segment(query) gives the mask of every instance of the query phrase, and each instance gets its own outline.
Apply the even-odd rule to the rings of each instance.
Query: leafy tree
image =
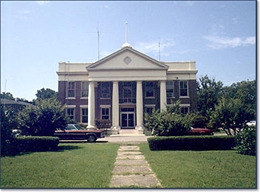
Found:
[[[222,92],[223,88],[223,84],[221,81],[217,81],[213,78],[211,79],[206,75],[202,77],[201,77],[197,83],[197,105],[199,113],[208,119],[213,111],[215,110],[215,105],[217,104]]]
[[[4,99],[15,100],[15,99],[11,93],[9,92],[2,92],[4,93],[0,94],[0,98]]]
[[[220,100],[218,105],[216,105],[215,110],[212,114],[211,117],[210,123],[215,127],[222,127],[225,132],[229,135],[236,135],[237,133],[237,129],[239,130],[244,126],[247,121],[246,120],[247,118],[245,114],[245,109],[241,100],[232,98],[230,99],[223,97]]]
[[[152,132],[152,135],[164,136],[183,135],[186,131],[190,129],[191,123],[191,119],[187,118],[185,118],[185,116],[181,114],[180,109],[180,101],[177,101],[177,102],[168,107],[166,111],[154,110],[153,111],[151,115],[150,115],[146,113],[145,116],[145,127]]]
[[[18,114],[18,119],[20,123],[20,129],[22,130],[22,134],[28,135],[39,136],[52,136],[56,128],[64,128],[67,122],[68,118],[65,114],[64,111],[64,106],[61,105],[57,99],[51,98],[52,99],[48,99],[40,100],[36,101],[36,108],[28,107],[22,111]]]
[[[10,155],[15,155],[16,153],[16,151],[14,147],[15,140],[14,140],[12,132],[12,128],[14,128],[16,123],[13,117],[13,111],[11,111],[6,109],[5,110],[3,105],[0,105],[0,115],[1,121],[0,125],[1,135],[1,156]]]
[[[48,99],[53,98],[57,98],[58,93],[53,90],[52,90],[48,88],[44,89],[46,88],[42,88],[41,90],[37,90],[36,97],[38,98],[35,100]]]
[[[254,80],[252,81],[243,81],[236,83],[234,83],[230,86],[224,88],[224,96],[227,98],[232,98],[241,100],[242,104],[243,102],[243,107],[245,111],[244,117],[245,115],[246,117],[247,122],[248,121],[257,119],[256,118],[256,105],[257,107],[256,100],[257,100],[256,93],[257,89],[256,88],[256,81]]]

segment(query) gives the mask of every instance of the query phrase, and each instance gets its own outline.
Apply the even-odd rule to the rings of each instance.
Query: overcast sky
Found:
[[[198,71],[197,79],[205,75],[221,81],[226,85],[245,80],[254,80],[256,76],[256,1],[143,1],[128,1],[124,2],[112,1],[55,1],[1,1],[1,92],[11,92],[13,96],[30,100],[36,98],[35,93],[42,88],[48,88],[58,91],[58,77],[56,73],[59,61],[82,62],[94,62],[98,60],[98,37],[97,33],[99,30],[99,53],[102,58],[120,49],[125,42],[125,23],[128,22],[128,39],[133,48],[159,61],[159,41],[160,43],[160,61],[186,61],[195,60]]]

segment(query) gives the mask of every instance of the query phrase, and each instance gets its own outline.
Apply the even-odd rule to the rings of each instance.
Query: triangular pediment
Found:
[[[124,69],[127,70],[127,69],[132,70],[143,70],[147,69],[152,70],[167,70],[168,66],[159,61],[156,60],[134,49],[130,47],[124,47],[117,51],[92,64],[86,68],[88,71],[103,70],[115,70],[119,69],[120,70]]]

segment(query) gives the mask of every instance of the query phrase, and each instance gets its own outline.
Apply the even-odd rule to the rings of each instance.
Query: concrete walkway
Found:
[[[144,155],[139,151],[139,147],[135,145],[121,145],[118,151],[118,154],[116,160],[112,178],[110,182],[110,187],[113,188],[160,188],[162,187],[156,176],[145,159]]]

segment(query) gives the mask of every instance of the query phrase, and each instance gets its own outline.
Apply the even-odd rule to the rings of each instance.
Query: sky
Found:
[[[1,1],[1,92],[11,92],[15,98],[23,98],[30,101],[36,98],[37,89],[49,88],[58,92],[58,63],[63,61],[68,62],[94,62],[120,49],[125,42],[126,22],[128,23],[128,42],[135,49],[155,59],[163,61],[196,61],[197,72],[197,80],[203,76],[207,75],[217,81],[221,81],[226,85],[246,80],[256,80],[256,1]]]

